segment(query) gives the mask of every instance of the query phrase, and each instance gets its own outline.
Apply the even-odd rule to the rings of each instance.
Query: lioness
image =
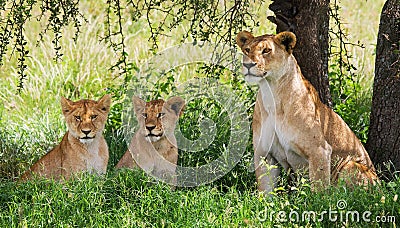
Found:
[[[128,149],[116,166],[117,169],[122,167],[131,168],[138,167],[160,179],[167,181],[171,185],[175,186],[177,182],[175,171],[178,159],[178,150],[175,137],[174,132],[178,118],[182,114],[185,102],[181,97],[172,97],[166,102],[162,99],[146,102],[135,96],[133,97],[134,111],[139,123],[139,129],[134,135],[131,141]]]
[[[83,171],[95,172],[101,174],[106,172],[107,165],[109,157],[108,147],[102,133],[110,109],[111,99],[111,95],[104,95],[99,101],[87,100],[82,100],[75,102],[69,100],[63,97],[61,99],[62,112],[66,120],[68,131],[64,136],[60,144],[53,149],[36,162],[29,170],[22,175],[21,180],[29,179],[33,175],[37,175],[58,180],[62,178],[69,179],[75,173]]]
[[[243,31],[236,36],[236,42],[244,54],[243,61],[243,73],[247,82],[257,83],[260,88],[256,100],[252,123],[253,133],[254,159],[259,190],[269,192],[273,190],[276,179],[279,175],[279,170],[275,165],[280,164],[284,169],[295,171],[304,168],[308,169],[313,189],[320,189],[329,185],[331,180],[335,183],[344,173],[349,174],[350,182],[361,184],[378,181],[375,170],[368,154],[359,140],[342,119],[331,109],[321,102],[315,89],[303,76],[292,52],[296,42],[296,36],[290,32],[283,32],[276,35],[266,35],[255,37],[249,32]],[[270,165],[274,165],[271,170],[260,164],[265,162]]]

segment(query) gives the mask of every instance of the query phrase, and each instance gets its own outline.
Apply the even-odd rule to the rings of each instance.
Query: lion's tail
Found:
[[[348,156],[339,160],[337,164],[333,167],[332,172],[332,181],[336,183],[341,179],[344,180],[346,184],[356,184],[365,186],[369,184],[373,184],[374,185],[380,182],[374,167],[369,167],[363,164],[359,161],[354,160],[351,156]]]

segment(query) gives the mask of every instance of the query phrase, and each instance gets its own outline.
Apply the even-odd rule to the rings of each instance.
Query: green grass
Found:
[[[290,190],[281,188],[276,191],[276,196],[270,199],[257,193],[252,189],[241,191],[237,190],[234,186],[222,191],[216,186],[209,186],[171,191],[168,185],[156,184],[140,171],[123,170],[119,172],[113,172],[104,177],[83,175],[79,178],[62,184],[46,180],[40,180],[23,183],[0,182],[0,227],[7,227],[114,227],[269,227],[273,226],[282,227],[395,227],[394,223],[375,223],[376,216],[384,216],[388,220],[395,216],[399,220],[400,210],[400,204],[394,201],[395,195],[400,192],[400,179],[380,187],[373,187],[368,191],[362,188],[357,188],[351,191],[342,187],[332,188],[323,193],[311,193],[308,186],[304,184]],[[299,220],[289,223],[285,222],[281,214],[286,213],[288,220],[290,212],[299,214]],[[313,211],[317,214],[317,219],[308,221],[302,218],[302,214]],[[324,211],[330,211],[338,216],[334,222],[334,216],[329,219],[327,215],[320,221],[318,220]],[[345,217],[346,213],[356,211],[360,214],[359,221],[350,217]],[[370,215],[365,218],[371,221],[361,219],[362,214],[369,211]],[[340,218],[340,213],[345,216]]]
[[[110,69],[118,57],[106,43],[98,40],[103,34],[105,14],[100,5],[93,6],[93,1],[84,1],[81,7],[89,22],[81,27],[83,32],[76,43],[70,41],[74,31],[71,27],[63,33],[62,43],[63,61],[55,63],[51,35],[44,35],[44,42],[35,47],[40,23],[31,21],[25,32],[29,40],[28,77],[21,93],[17,94],[18,79],[15,56],[5,60],[0,78],[0,227],[36,227],[40,226],[59,227],[152,227],[192,227],[205,226],[228,227],[289,227],[287,222],[279,222],[278,211],[292,212],[336,210],[338,200],[346,200],[347,206],[343,211],[370,211],[372,221],[377,216],[396,216],[397,228],[400,220],[400,204],[393,199],[400,193],[400,182],[398,174],[394,174],[394,181],[368,190],[361,188],[350,189],[343,187],[332,188],[322,193],[311,193],[307,183],[302,180],[289,188],[284,178],[273,199],[269,199],[258,194],[255,185],[255,175],[251,172],[252,152],[251,139],[244,138],[241,142],[245,144],[246,149],[239,163],[223,177],[208,185],[194,188],[182,188],[172,191],[164,184],[152,184],[152,180],[139,171],[113,171],[114,166],[127,148],[121,116],[130,98],[120,87],[124,80],[117,72]],[[113,93],[113,105],[104,133],[110,152],[109,171],[105,177],[84,175],[77,179],[62,183],[56,183],[49,180],[37,180],[24,183],[14,182],[22,172],[60,141],[66,130],[59,103],[61,95],[75,100],[85,98],[97,99],[105,93]],[[352,43],[359,41],[365,44],[365,49],[351,47],[352,64],[356,66],[355,81],[347,81],[341,91],[337,87],[337,72],[333,59],[330,65],[331,89],[336,103],[334,108],[364,142],[367,135],[374,62],[374,53],[380,13],[384,0],[374,1],[348,1],[341,1],[343,22]],[[192,167],[209,162],[225,153],[231,135],[229,128],[235,125],[226,120],[230,110],[222,110],[219,104],[209,99],[222,91],[214,90],[217,84],[202,84],[208,98],[200,98],[198,91],[191,100],[191,94],[180,86],[193,78],[205,78],[203,64],[178,67],[163,76],[159,80],[151,81],[146,89],[155,97],[166,97],[177,94],[186,97],[188,101],[185,112],[179,123],[182,134],[188,139],[195,140],[202,137],[202,123],[212,120],[216,124],[214,139],[208,148],[193,152],[180,151],[179,164]],[[134,80],[137,73],[136,69],[152,57],[151,44],[148,40],[150,33],[144,18],[135,23],[124,21],[128,58],[134,68],[130,73]],[[250,123],[256,88],[250,87],[241,80],[231,80],[231,73],[222,70],[218,73],[219,83],[233,90],[244,112],[244,119]],[[301,221],[290,224],[294,227],[394,227],[393,223],[345,222],[325,220],[321,221]],[[188,29],[183,25],[172,31],[170,37],[164,36],[159,38],[159,51],[163,50],[179,43],[181,35]],[[274,26],[267,21],[266,12],[269,1],[253,13],[260,15],[261,26],[253,29],[255,34],[274,33]],[[343,95],[349,98],[342,102]]]

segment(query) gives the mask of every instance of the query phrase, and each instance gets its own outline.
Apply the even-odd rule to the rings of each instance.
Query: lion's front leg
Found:
[[[162,180],[170,185],[172,190],[176,189],[177,183],[177,176],[176,171],[178,159],[178,152],[176,147],[171,146],[169,150],[164,154],[164,157],[161,156],[157,158],[156,165],[156,171],[155,175],[159,178],[163,179]]]
[[[258,185],[258,190],[261,192],[269,193],[273,191],[275,187],[278,178],[280,174],[280,171],[278,166],[278,162],[271,156],[263,157],[259,156],[254,158],[254,161],[256,169],[255,172]]]
[[[272,150],[274,149],[274,144],[279,145],[273,141],[277,141],[275,134],[275,127],[274,122],[271,116],[263,109],[262,105],[262,101],[259,97],[256,102],[253,117],[253,121],[252,125],[253,129],[254,162],[255,168],[255,173],[258,185],[258,190],[267,193],[273,192],[278,176],[279,178],[280,172],[278,166],[278,162],[273,156]]]
[[[312,190],[322,190],[329,186],[330,182],[331,170],[331,154],[332,150],[330,145],[325,142],[325,145],[312,149],[315,151],[310,150],[311,153],[315,153],[311,156],[309,156],[309,167],[310,179],[312,183]]]

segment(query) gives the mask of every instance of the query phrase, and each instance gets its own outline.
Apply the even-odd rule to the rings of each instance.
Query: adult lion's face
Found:
[[[255,37],[249,32],[243,31],[237,35],[236,40],[244,55],[243,60],[243,67],[242,71],[245,76],[246,81],[258,83],[263,78],[271,78],[282,75],[281,72],[285,70],[285,66],[288,58],[291,54],[296,42],[296,38],[294,34],[290,32],[283,32],[276,35],[266,35]]]
[[[104,95],[101,99],[97,101],[84,99],[76,102],[71,101],[63,97],[62,96],[61,101],[62,111],[66,121],[69,132],[82,143],[89,143],[93,141],[97,136],[102,134],[110,107],[111,103],[111,95]]]
[[[182,113],[183,108],[185,103],[183,99],[179,97],[173,97],[166,101],[160,99],[147,102],[144,101],[138,97],[134,96],[133,99],[134,109],[140,126],[139,129],[139,133],[145,137],[149,142],[155,142],[166,136],[168,134],[173,132],[175,128],[177,120]]]

